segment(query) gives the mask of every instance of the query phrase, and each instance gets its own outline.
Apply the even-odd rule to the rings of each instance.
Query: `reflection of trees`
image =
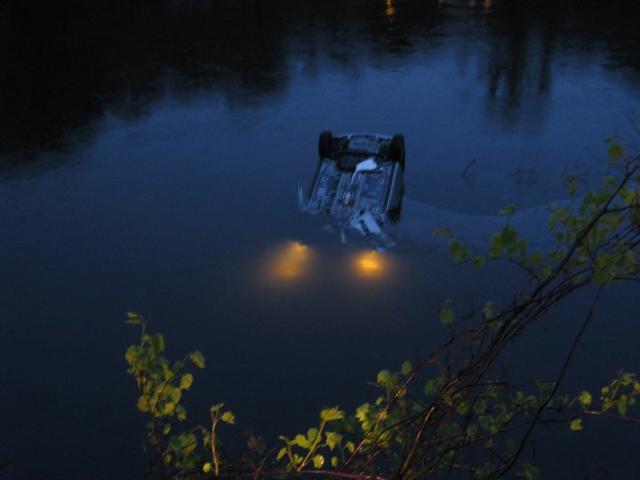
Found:
[[[68,0],[55,7],[56,2],[5,2],[0,8],[0,154],[61,146],[69,137],[86,134],[93,121],[109,109],[126,118],[139,116],[167,88],[189,91],[198,88],[213,88],[225,94],[231,106],[241,107],[286,89],[289,55],[301,56],[307,74],[319,73],[323,59],[350,72],[365,63],[381,64],[405,62],[412,53],[434,48],[442,34],[466,22],[473,32],[460,40],[462,49],[468,43],[482,55],[481,33],[486,30],[486,87],[494,111],[508,120],[516,118],[524,98],[545,96],[552,84],[552,60],[555,52],[565,45],[585,51],[607,49],[610,68],[628,67],[631,72],[640,70],[639,35],[634,21],[640,10],[633,2],[618,1],[605,7],[583,1],[579,8],[562,1],[546,4],[505,0],[482,1],[446,0],[284,0],[276,3],[259,0],[161,0],[146,2]]]
[[[524,18],[520,15],[511,20],[501,22],[499,34],[490,40],[488,87],[490,95],[495,97],[499,90],[501,77],[505,77],[506,103],[511,108],[516,107],[522,91],[523,75],[526,65],[526,49],[529,43],[528,30],[523,23]]]
[[[545,95],[550,87],[550,62],[553,46],[548,31],[531,17],[518,3],[503,6],[500,14],[488,15],[487,24],[489,32],[487,68],[488,72],[488,93],[491,100],[498,103],[502,113],[507,119],[517,116],[524,94]]]
[[[554,52],[562,47],[576,50],[583,54],[592,54],[605,46],[613,68],[640,70],[640,32],[633,20],[640,17],[640,9],[637,3],[621,0],[604,4],[600,2],[512,2],[508,0],[492,2],[492,8],[484,11],[485,21],[489,33],[487,68],[488,75],[487,82],[489,98],[500,108],[503,115],[508,119],[517,116],[524,97],[528,95],[545,96],[552,84],[551,65]],[[619,57],[614,56],[616,51],[625,53]]]
[[[0,86],[0,153],[59,146],[72,133],[86,127],[108,107],[125,117],[134,117],[143,113],[149,102],[157,98],[169,81],[174,89],[190,89],[220,84],[223,91],[243,90],[259,96],[282,88],[279,78],[284,67],[284,52],[280,45],[282,34],[271,20],[269,11],[256,8],[255,2],[245,2],[232,9],[215,8],[196,2],[181,2],[171,5],[164,2],[105,2],[97,8],[93,2],[78,2],[71,7],[54,7],[54,2],[34,6],[31,2],[14,3],[0,14],[5,26],[0,49],[1,68]]]

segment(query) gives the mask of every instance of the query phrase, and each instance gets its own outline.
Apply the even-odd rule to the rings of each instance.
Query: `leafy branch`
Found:
[[[163,467],[149,470],[159,478],[278,478],[312,476],[358,480],[416,480],[459,472],[481,479],[503,477],[509,473],[530,480],[539,477],[538,469],[525,456],[532,444],[530,440],[537,424],[563,424],[573,431],[583,430],[583,419],[590,417],[614,418],[637,422],[640,418],[629,414],[640,395],[640,383],[634,373],[622,371],[600,391],[598,408],[594,404],[594,395],[586,389],[572,396],[560,392],[576,350],[592,320],[597,302],[608,286],[619,281],[640,281],[640,158],[627,155],[619,145],[611,143],[608,157],[616,175],[607,177],[599,190],[587,192],[568,206],[550,208],[549,231],[556,243],[549,251],[532,251],[510,223],[516,206],[504,209],[505,225],[491,237],[488,252],[474,252],[444,228],[437,234],[449,239],[449,251],[454,262],[480,268],[493,260],[517,266],[526,276],[509,301],[499,305],[492,301],[461,315],[450,300],[445,301],[438,315],[450,336],[439,348],[415,362],[404,362],[398,371],[382,370],[376,377],[377,397],[349,414],[335,406],[321,410],[318,425],[291,437],[280,435],[281,447],[258,459],[249,455],[239,462],[220,456],[217,428],[220,422],[234,423],[235,417],[218,403],[210,409],[211,427],[207,432],[201,427],[164,439],[171,432],[173,421],[185,421],[186,411],[180,402],[183,392],[190,389],[194,376],[184,370],[189,363],[204,368],[202,353],[193,352],[172,365],[162,354],[165,348],[163,336],[147,333],[145,321],[138,314],[129,313],[129,322],[142,326],[140,343],[129,347],[125,356],[139,391],[138,410],[150,416],[147,441],[151,464]],[[588,311],[573,340],[554,380],[516,386],[509,378],[507,370],[498,366],[503,352],[534,322],[542,321],[550,310],[579,290],[595,291]],[[573,197],[579,189],[575,177],[569,180],[569,192]],[[207,448],[209,458],[198,452]]]

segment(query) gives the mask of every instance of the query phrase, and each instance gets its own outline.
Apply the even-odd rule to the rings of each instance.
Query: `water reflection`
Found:
[[[373,365],[389,366],[415,348],[422,354],[426,341],[440,342],[423,316],[454,290],[463,297],[483,286],[498,287],[506,282],[459,280],[447,270],[449,262],[414,239],[430,237],[434,226],[453,226],[457,235],[486,239],[502,225],[481,214],[495,211],[517,194],[532,207],[559,198],[549,181],[571,162],[599,156],[599,141],[629,105],[635,108],[639,82],[637,7],[604,7],[528,6],[504,0],[447,3],[428,0],[286,0],[268,3],[254,0],[63,1],[59,2],[0,2],[0,163],[10,156],[20,165],[18,179],[7,178],[7,168],[0,164],[0,247],[3,276],[0,291],[0,362],[5,390],[19,392],[46,377],[62,380],[57,402],[38,402],[42,418],[57,418],[52,425],[9,396],[0,405],[0,424],[15,425],[18,436],[9,440],[19,451],[14,478],[84,478],[89,470],[104,478],[131,478],[129,458],[140,459],[139,450],[97,433],[93,436],[69,423],[62,410],[109,424],[120,417],[123,432],[140,432],[120,354],[126,336],[118,320],[125,308],[153,311],[157,326],[184,348],[202,348],[227,373],[203,376],[199,398],[206,402],[219,391],[247,402],[237,410],[256,414],[256,396],[273,399],[260,407],[278,433],[288,430],[269,411],[292,412],[319,399],[361,398],[353,390]],[[315,137],[321,129],[405,132],[408,142],[407,198],[401,228],[396,256],[342,245],[321,231],[318,218],[302,218],[295,207],[295,183],[310,176],[316,154]],[[549,124],[539,136],[522,127],[534,105]],[[507,173],[515,171],[529,183],[538,178],[536,189],[521,187]],[[464,180],[459,176],[476,154],[479,161]],[[301,383],[297,399],[290,396],[291,379]],[[537,224],[527,212],[523,220],[531,231]],[[621,68],[628,74],[628,84],[616,81]],[[496,117],[517,131],[494,127]],[[0,459],[13,458],[13,448],[0,451]]]
[[[67,7],[45,2],[9,2],[0,9],[0,130],[0,153],[25,155],[56,148],[93,135],[92,122],[110,111],[125,118],[136,118],[147,113],[149,105],[168,91],[187,92],[197,89],[214,89],[224,93],[230,108],[248,107],[287,90],[291,76],[290,65],[298,61],[316,66],[307,74],[321,73],[323,58],[342,59],[342,68],[356,70],[363,54],[374,66],[409,61],[416,52],[437,51],[439,38],[458,35],[459,19],[467,30],[456,46],[462,51],[477,47],[475,58],[485,58],[486,69],[479,81],[486,86],[489,114],[514,122],[525,98],[533,93],[535,102],[543,102],[552,85],[552,60],[570,49],[584,53],[587,61],[602,49],[608,54],[607,68],[636,72],[628,78],[637,88],[640,65],[639,32],[633,19],[637,18],[639,6],[633,2],[617,1],[605,6],[590,4],[575,8],[571,2],[534,4],[506,1],[385,0],[379,3],[360,0],[337,2],[279,2],[264,9],[261,1],[217,2],[201,1],[111,2],[108,9],[72,0]]]

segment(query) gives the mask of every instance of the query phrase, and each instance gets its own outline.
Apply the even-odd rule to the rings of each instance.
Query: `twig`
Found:
[[[220,468],[219,461],[217,453],[216,440],[217,440],[215,430],[219,419],[218,412],[214,412],[213,409],[210,414],[211,416],[211,424],[212,422],[210,438],[211,448],[211,452],[214,469],[214,473],[216,477],[220,476]]]
[[[530,424],[521,441],[517,451],[512,455],[508,463],[506,464],[496,478],[502,478],[513,466],[524,449],[526,442],[536,425],[542,413],[557,392],[561,383],[570,364],[578,345],[584,334],[593,316],[597,302],[599,298],[603,287],[600,287],[593,300],[588,313],[573,341],[572,345],[554,384],[552,391],[545,400],[539,407],[536,412],[533,419]]]
[[[353,480],[390,480],[386,477],[374,474],[360,473],[354,473],[339,471],[316,469],[313,470],[304,470],[300,472],[293,472],[284,470],[264,471],[260,473],[260,477],[297,476],[324,476],[333,478],[337,478]],[[255,477],[256,472],[252,471],[248,471],[246,472],[235,472],[221,473],[216,477],[221,478],[238,478]]]
[[[415,454],[418,444],[426,428],[431,417],[436,409],[436,405],[433,405],[428,411],[420,427],[416,433],[410,449],[398,473],[397,478],[402,478],[406,472],[410,465],[412,459]]]
[[[476,163],[477,159],[475,158],[473,158],[467,165],[460,175],[460,177],[465,178],[465,177],[472,166]]]

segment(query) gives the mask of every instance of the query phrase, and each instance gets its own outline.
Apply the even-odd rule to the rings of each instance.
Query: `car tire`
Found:
[[[399,134],[394,134],[389,144],[388,155],[388,160],[399,162],[401,167],[405,170],[405,152],[404,139],[403,135]]]
[[[332,132],[328,131],[322,131],[319,137],[318,148],[319,154],[321,158],[327,158],[331,157],[333,148],[333,137]]]
[[[398,222],[400,220],[402,212],[402,204],[400,203],[401,204],[397,206],[387,212],[387,218],[389,219],[390,223],[394,224]]]

